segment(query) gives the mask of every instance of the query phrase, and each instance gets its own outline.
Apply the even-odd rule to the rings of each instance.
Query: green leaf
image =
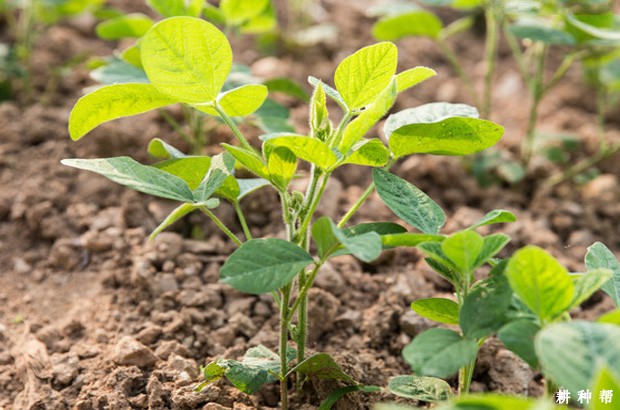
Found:
[[[407,70],[400,73],[396,75],[397,92],[400,93],[436,75],[436,71],[430,68],[422,66],[418,66]]]
[[[379,167],[386,165],[389,159],[390,153],[383,143],[378,139],[366,139],[359,141],[351,148],[350,153],[343,162],[343,164],[348,163],[366,166]]]
[[[377,168],[373,168],[373,180],[376,186],[377,192],[385,204],[400,218],[407,223],[425,233],[433,234],[437,234],[441,228],[445,223],[445,215],[442,209],[429,197],[423,192],[408,182],[384,170]]]
[[[154,167],[176,176],[184,180],[191,190],[195,190],[201,183],[208,171],[212,161],[210,157],[202,156],[191,156],[193,157],[174,158],[155,164]]]
[[[268,169],[271,181],[281,190],[286,190],[287,187],[297,168],[297,156],[286,147],[277,147],[271,151],[267,161],[268,165]]]
[[[393,80],[376,98],[372,104],[367,108],[355,119],[348,124],[344,130],[342,139],[337,147],[342,153],[346,155],[353,145],[357,142],[361,140],[364,136],[391,108],[396,98],[396,84]]]
[[[569,46],[574,45],[577,43],[574,37],[570,34],[560,29],[552,27],[543,20],[533,19],[522,19],[509,26],[509,30],[514,36],[553,45],[565,45]]]
[[[592,400],[591,410],[609,410],[613,404],[613,400],[617,400],[617,396],[612,398],[611,402],[605,404],[605,400],[600,400],[600,394],[603,390],[617,394],[620,390],[620,376],[617,369],[615,373],[610,369],[606,367],[602,367],[595,376],[592,391],[599,393],[599,397]]]
[[[472,362],[476,357],[478,349],[477,343],[473,340],[463,338],[457,333],[448,329],[434,328],[420,334],[408,345],[403,350],[403,356],[406,362],[410,364],[415,373],[425,376],[432,376],[442,378],[449,377],[457,373],[460,368]]]
[[[237,201],[239,201],[249,194],[265,186],[269,186],[269,181],[261,178],[248,178],[244,179],[238,179],[236,180],[238,184],[239,188],[239,192],[237,197]]]
[[[232,65],[232,52],[225,36],[213,25],[203,20],[191,17],[173,17],[162,21],[153,26],[141,40],[141,58],[144,69],[151,83],[161,92],[181,102],[191,104],[211,102],[215,100],[225,82]]]
[[[396,247],[400,246],[413,247],[417,246],[422,243],[427,242],[440,242],[445,239],[442,235],[437,235],[414,233],[398,233],[396,234],[390,234],[382,236],[382,242],[384,246]]]
[[[184,153],[167,143],[159,138],[153,138],[149,143],[147,149],[148,153],[156,158],[164,159],[168,159],[183,158],[187,156]]]
[[[438,241],[433,241],[429,242],[424,242],[418,245],[418,248],[428,255],[431,259],[441,264],[446,268],[450,269],[451,273],[456,275],[455,278],[461,278],[462,274],[455,265],[448,257],[443,251],[442,247],[442,243]],[[442,270],[438,270],[441,274],[446,273]],[[455,285],[459,282],[453,282]],[[431,265],[434,270],[435,266]]]
[[[326,95],[333,99],[344,111],[348,110],[347,104],[343,98],[337,90],[331,87],[320,80],[312,76],[308,76],[308,82],[316,88],[320,82]]]
[[[612,277],[600,288],[609,295],[610,295],[616,306],[620,306],[620,264],[613,253],[601,242],[596,242],[588,248],[588,251],[585,258],[585,264],[588,270],[605,269],[612,271]]]
[[[338,159],[326,143],[306,136],[292,135],[294,136],[276,136],[265,141],[265,146],[280,147],[286,147],[299,158],[314,164],[323,170],[328,169],[337,163]]]
[[[276,77],[263,81],[263,84],[268,88],[269,92],[278,92],[297,98],[302,101],[307,103],[310,99],[308,92],[298,83],[286,77]]]
[[[312,136],[322,141],[326,141],[329,137],[331,132],[331,124],[329,118],[329,114],[326,103],[326,96],[323,83],[319,81],[315,88],[310,101],[310,117],[309,124],[312,131]]]
[[[220,188],[227,178],[231,175],[234,168],[235,159],[229,153],[225,153],[214,156],[211,160],[211,163],[208,171],[204,178],[200,183],[193,191],[196,202],[203,202],[210,198],[213,193],[219,188]]]
[[[375,232],[381,236],[403,233],[406,232],[406,228],[398,224],[391,222],[372,222],[368,223],[362,223],[342,230],[348,236],[355,236],[370,232]]]
[[[597,322],[602,323],[607,323],[616,325],[620,326],[620,309],[615,309],[600,316],[597,320]]]
[[[540,248],[533,246],[526,246],[515,253],[508,263],[505,271],[513,290],[525,304],[529,308],[543,321],[554,318],[567,310],[574,296],[574,286],[567,270],[552,256]]]
[[[317,353],[307,358],[296,366],[292,371],[303,374],[310,377],[314,377],[325,380],[337,380],[353,384],[358,384],[351,376],[344,372],[329,354],[325,353]]]
[[[375,100],[379,95],[389,84],[396,71],[397,61],[397,49],[395,44],[384,42],[363,48],[343,60],[336,69],[334,80],[337,89],[350,110],[355,110],[366,106]]]
[[[162,94],[149,84],[116,84],[102,87],[80,98],[71,112],[69,120],[69,132],[72,139],[77,140],[102,123],[120,118],[143,113],[151,110],[175,103],[176,101]]]
[[[194,197],[192,192],[184,180],[154,167],[141,164],[129,157],[114,157],[116,158],[98,159],[65,159],[61,161],[62,164],[76,168],[86,170],[97,173],[115,182],[141,192],[164,198],[185,202],[194,202]]]
[[[261,157],[253,151],[243,148],[226,144],[222,144],[225,150],[234,157],[239,163],[252,172],[262,178],[269,179],[269,172]]]
[[[426,318],[440,323],[451,324],[459,324],[459,307],[457,303],[449,299],[443,298],[427,298],[425,299],[421,299],[414,301],[411,305],[411,309],[420,315]]]
[[[484,237],[483,244],[482,248],[474,264],[474,268],[481,266],[487,262],[503,249],[511,239],[508,236],[503,234],[494,234]]]
[[[568,309],[572,309],[578,306],[584,302],[612,277],[612,272],[607,269],[590,270],[586,273],[571,274],[571,278],[573,282],[575,291],[572,301]]]
[[[441,246],[444,253],[453,263],[461,273],[471,273],[475,267],[475,263],[483,248],[484,240],[480,235],[473,231],[469,230],[464,230],[451,235],[442,242]]]
[[[566,17],[567,22],[574,27],[593,37],[603,40],[607,40],[615,43],[620,42],[620,30],[615,30],[603,29],[579,20],[576,16],[569,14]]]
[[[540,330],[540,326],[531,320],[521,319],[509,323],[501,328],[498,332],[498,337],[505,347],[515,353],[529,365],[534,370],[538,367],[538,358],[535,351],[534,342],[535,336]]]
[[[478,221],[471,226],[470,229],[476,229],[482,226],[493,224],[508,222],[512,222],[516,221],[516,217],[512,212],[504,210],[494,210],[489,212],[485,215]]]
[[[220,8],[222,11],[228,24],[237,25],[245,21],[262,13],[265,8],[269,5],[269,0],[222,0],[220,3]]]
[[[504,275],[487,279],[477,283],[473,290],[468,293],[461,307],[459,319],[460,326],[465,336],[474,339],[480,339],[491,335],[508,322],[508,311],[511,304],[512,291]]]
[[[96,30],[97,37],[107,40],[115,40],[125,38],[138,38],[143,36],[150,28],[155,23],[152,19],[145,15],[140,13],[133,13],[124,15],[104,21],[97,25]]]
[[[257,294],[267,293],[278,289],[290,283],[299,271],[313,262],[312,257],[302,248],[290,242],[275,238],[249,240],[245,243],[232,254],[221,268],[220,273],[221,281],[242,292]]]
[[[425,402],[438,402],[450,399],[453,395],[452,390],[449,384],[443,380],[431,377],[422,377],[411,375],[399,376],[394,377],[389,380],[388,388],[390,392],[398,396]]]
[[[378,257],[382,251],[381,238],[377,232],[369,231],[355,235],[349,235],[343,230],[339,228],[328,217],[321,217],[313,224],[312,231],[313,238],[316,243],[319,256],[324,259],[333,254],[341,245],[349,252],[361,260],[366,262],[370,262]]]
[[[156,236],[168,227],[186,215],[199,208],[200,206],[195,205],[188,203],[184,203],[178,207],[173,210],[166,218],[163,222],[159,224],[156,228],[149,236],[149,240],[153,240]],[[210,205],[214,205],[220,202],[216,199],[212,199]],[[211,208],[212,206],[208,206]]]
[[[355,385],[353,386],[348,386],[342,387],[332,391],[319,406],[318,410],[330,410],[333,406],[340,398],[349,393],[360,391],[366,393],[371,393],[380,392],[381,388],[378,386]]]
[[[202,0],[146,0],[147,4],[150,6],[164,17],[172,17],[185,15],[195,17],[200,17],[202,10],[204,1]]]
[[[383,18],[373,25],[372,29],[372,33],[375,38],[379,40],[388,40],[393,41],[408,36],[422,36],[429,37],[434,39],[438,38],[443,26],[440,20],[432,13],[424,10],[420,10],[394,16],[390,16]]]
[[[235,117],[243,117],[254,113],[264,102],[268,94],[267,86],[255,84],[248,84],[225,92],[218,95],[217,102],[220,107],[228,116]],[[193,105],[194,108],[211,115],[218,116],[218,113],[212,105]]]
[[[606,367],[615,371],[616,377],[620,377],[620,327],[615,325],[578,321],[567,323],[551,324],[539,332],[535,340],[535,346],[544,374],[558,385],[566,388],[575,394],[579,391],[593,385],[599,369]]]
[[[502,137],[504,129],[499,125],[489,121],[473,118],[478,113],[475,109],[463,104],[433,103],[414,108],[405,110],[388,117],[383,130],[389,139],[389,146],[392,152],[397,158],[414,153],[429,153],[437,155],[466,155],[481,151],[495,144]]]

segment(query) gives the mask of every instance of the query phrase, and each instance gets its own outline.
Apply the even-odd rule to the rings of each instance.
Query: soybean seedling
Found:
[[[386,124],[390,139],[387,148],[380,139],[364,137],[392,106],[397,94],[435,75],[434,70],[420,66],[396,74],[397,50],[395,45],[385,42],[366,47],[343,60],[335,71],[334,88],[314,78],[309,79],[314,88],[310,106],[310,135],[283,133],[262,135],[259,151],[237,127],[231,117],[251,115],[267,98],[267,86],[259,84],[248,84],[226,91],[222,90],[232,66],[233,53],[225,35],[207,21],[191,17],[172,17],[153,25],[140,40],[140,59],[149,83],[129,83],[104,86],[81,98],[70,115],[69,129],[72,139],[78,139],[103,122],[179,103],[221,118],[236,137],[236,144],[222,144],[223,152],[212,157],[187,156],[160,140],[153,141],[150,150],[170,158],[154,165],[143,165],[128,157],[62,160],[65,165],[95,172],[138,191],[182,202],[155,231],[153,236],[190,212],[199,210],[209,217],[238,247],[221,267],[220,279],[239,291],[254,294],[271,293],[279,310],[280,326],[277,354],[261,345],[248,350],[243,360],[219,359],[204,367],[205,383],[225,377],[245,393],[252,393],[265,383],[280,382],[280,397],[283,410],[289,407],[289,379],[295,374],[299,390],[307,377],[332,378],[360,389],[359,384],[343,372],[329,355],[322,353],[307,357],[306,348],[308,292],[326,260],[348,252],[365,261],[373,260],[382,252],[382,235],[406,231],[400,225],[378,221],[349,227],[345,225],[374,189],[374,183],[337,223],[326,218],[314,220],[314,215],[332,173],[342,164],[354,164],[376,168],[375,172],[388,179],[391,174],[384,170],[397,159],[415,153],[447,155],[464,155],[479,151],[497,143],[504,129],[495,123],[475,118],[475,113],[455,104],[431,104],[390,116]],[[261,186],[269,186],[279,194],[286,238],[253,238],[240,205],[244,197]],[[240,237],[218,218],[215,211],[221,200],[229,201],[237,212],[245,237]],[[306,193],[290,190],[289,183],[296,173],[299,160],[310,163]],[[326,102],[328,97],[334,99],[344,113],[337,126],[332,126]],[[239,179],[233,174],[236,166],[245,168],[257,178]],[[310,252],[312,240],[318,252],[314,256]],[[416,219],[424,221],[421,213]]]

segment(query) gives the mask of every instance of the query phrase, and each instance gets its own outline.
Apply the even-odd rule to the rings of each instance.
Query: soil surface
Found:
[[[277,339],[276,309],[271,297],[241,294],[218,282],[219,268],[234,248],[215,226],[196,214],[149,242],[146,236],[176,204],[135,193],[95,175],[61,166],[60,158],[130,155],[147,162],[146,143],[155,136],[186,149],[180,138],[156,112],[108,123],[77,143],[70,141],[67,130],[68,114],[85,86],[94,85],[83,63],[63,74],[56,70],[76,57],[107,56],[118,44],[95,39],[93,18],[83,17],[50,28],[37,44],[33,67],[34,103],[1,102],[0,108],[0,408],[20,410],[51,409],[227,409],[278,408],[276,386],[265,386],[253,398],[238,392],[225,381],[214,383],[199,394],[192,391],[200,380],[199,366],[219,357],[239,358],[247,348],[262,344],[274,350]],[[513,237],[505,256],[527,243],[541,246],[555,255],[572,271],[582,271],[586,247],[599,240],[612,249],[620,249],[620,213],[619,156],[600,165],[601,175],[582,186],[568,183],[542,193],[537,183],[558,169],[539,157],[532,163],[532,177],[520,185],[480,188],[458,158],[415,156],[396,164],[394,172],[422,188],[444,208],[448,216],[447,234],[470,224],[490,210],[501,208],[515,212],[519,221],[495,228]],[[396,248],[369,265],[344,255],[324,267],[310,296],[310,349],[331,353],[353,377],[366,384],[385,386],[389,377],[411,372],[401,357],[401,350],[418,333],[436,325],[409,310],[410,301],[427,296],[451,297],[452,288],[428,268],[416,250]],[[236,61],[250,65],[255,74],[267,77],[286,75],[304,83],[308,74],[331,81],[337,62],[360,47],[374,42],[369,34],[372,21],[363,15],[371,2],[324,0],[321,17],[339,27],[338,41],[261,56],[251,38],[233,40]],[[540,130],[575,134],[584,142],[575,159],[595,150],[595,95],[582,84],[578,66],[541,105]],[[470,102],[467,93],[430,40],[408,39],[399,42],[401,69],[424,65],[436,69],[439,75],[400,97],[395,110],[435,101]],[[482,349],[472,390],[540,395],[542,378],[492,339]],[[529,98],[507,49],[502,48],[496,82],[493,120],[507,127],[500,145],[506,155],[516,152],[525,130]],[[369,169],[348,167],[339,172],[329,186],[319,213],[337,218],[357,199],[370,180]],[[276,194],[264,189],[247,198],[243,206],[255,236],[282,236]],[[473,33],[462,36],[452,45],[481,84],[483,37]],[[336,385],[312,382],[303,397],[292,397],[298,409],[314,409]],[[397,220],[375,195],[362,208],[354,221]],[[363,395],[357,392],[338,402],[338,409],[363,409],[378,401],[395,399],[388,394]],[[606,296],[598,292],[575,313],[576,317],[594,317],[612,307]],[[300,132],[306,129],[307,107],[291,100],[292,118]],[[215,211],[240,234],[233,210],[223,205]],[[620,139],[619,117],[610,115],[608,127],[609,139]],[[232,139],[223,126],[209,136],[214,144]],[[129,1],[114,3],[128,11],[149,11]]]

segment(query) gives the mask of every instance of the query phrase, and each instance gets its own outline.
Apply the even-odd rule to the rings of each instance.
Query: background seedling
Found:
[[[69,128],[72,139],[78,139],[103,122],[179,103],[220,117],[235,135],[238,145],[223,144],[224,152],[213,157],[187,156],[160,140],[151,142],[150,152],[167,159],[154,165],[143,165],[128,157],[63,160],[65,165],[96,172],[114,181],[140,191],[183,203],[155,230],[154,235],[194,209],[202,211],[238,246],[221,268],[220,279],[240,291],[257,294],[272,293],[280,313],[280,328],[277,354],[261,346],[249,350],[241,361],[220,359],[204,367],[206,383],[224,376],[243,391],[251,393],[266,382],[280,381],[282,409],[289,408],[288,380],[295,373],[298,390],[308,376],[340,380],[355,390],[373,390],[348,377],[327,354],[306,355],[307,296],[321,267],[329,258],[349,253],[366,262],[375,259],[390,240],[416,240],[435,237],[438,221],[425,222],[423,216],[413,215],[413,226],[420,225],[426,234],[405,233],[406,229],[394,223],[373,222],[346,228],[346,224],[374,189],[373,183],[338,223],[326,218],[313,218],[331,174],[340,166],[346,163],[374,167],[374,178],[381,196],[384,184],[379,179],[394,183],[394,177],[385,170],[396,160],[411,154],[463,155],[476,152],[495,144],[504,132],[499,125],[477,118],[474,109],[452,104],[429,105],[393,115],[386,122],[389,138],[388,148],[378,139],[364,137],[390,109],[399,93],[433,76],[435,71],[425,67],[418,67],[396,74],[397,48],[391,43],[380,43],[361,49],[341,62],[335,71],[334,88],[316,79],[309,79],[314,88],[310,104],[310,134],[274,133],[262,135],[260,151],[242,134],[231,117],[251,115],[267,97],[267,86],[259,84],[246,84],[230,90],[224,90],[232,65],[232,52],[225,36],[211,24],[193,17],[172,17],[153,25],[140,40],[140,61],[149,82],[116,84],[102,87],[80,99],[71,114]],[[253,238],[239,204],[245,195],[267,184],[279,194],[287,238]],[[245,238],[240,237],[223,224],[214,212],[221,200],[230,202],[238,214]],[[299,160],[310,163],[306,194],[290,190],[289,183],[296,174]],[[332,126],[326,102],[327,97],[335,100],[344,113],[337,126]],[[235,165],[254,173],[257,178],[241,179],[234,175]],[[409,187],[397,184],[423,202],[426,195]],[[317,250],[317,255],[310,254],[312,240]]]

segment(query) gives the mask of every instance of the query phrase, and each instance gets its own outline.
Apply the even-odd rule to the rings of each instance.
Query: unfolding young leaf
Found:
[[[448,383],[441,379],[430,377],[423,377],[411,375],[399,376],[394,377],[389,380],[388,388],[390,392],[396,395],[425,402],[437,402],[449,400],[453,395],[452,390]]]

